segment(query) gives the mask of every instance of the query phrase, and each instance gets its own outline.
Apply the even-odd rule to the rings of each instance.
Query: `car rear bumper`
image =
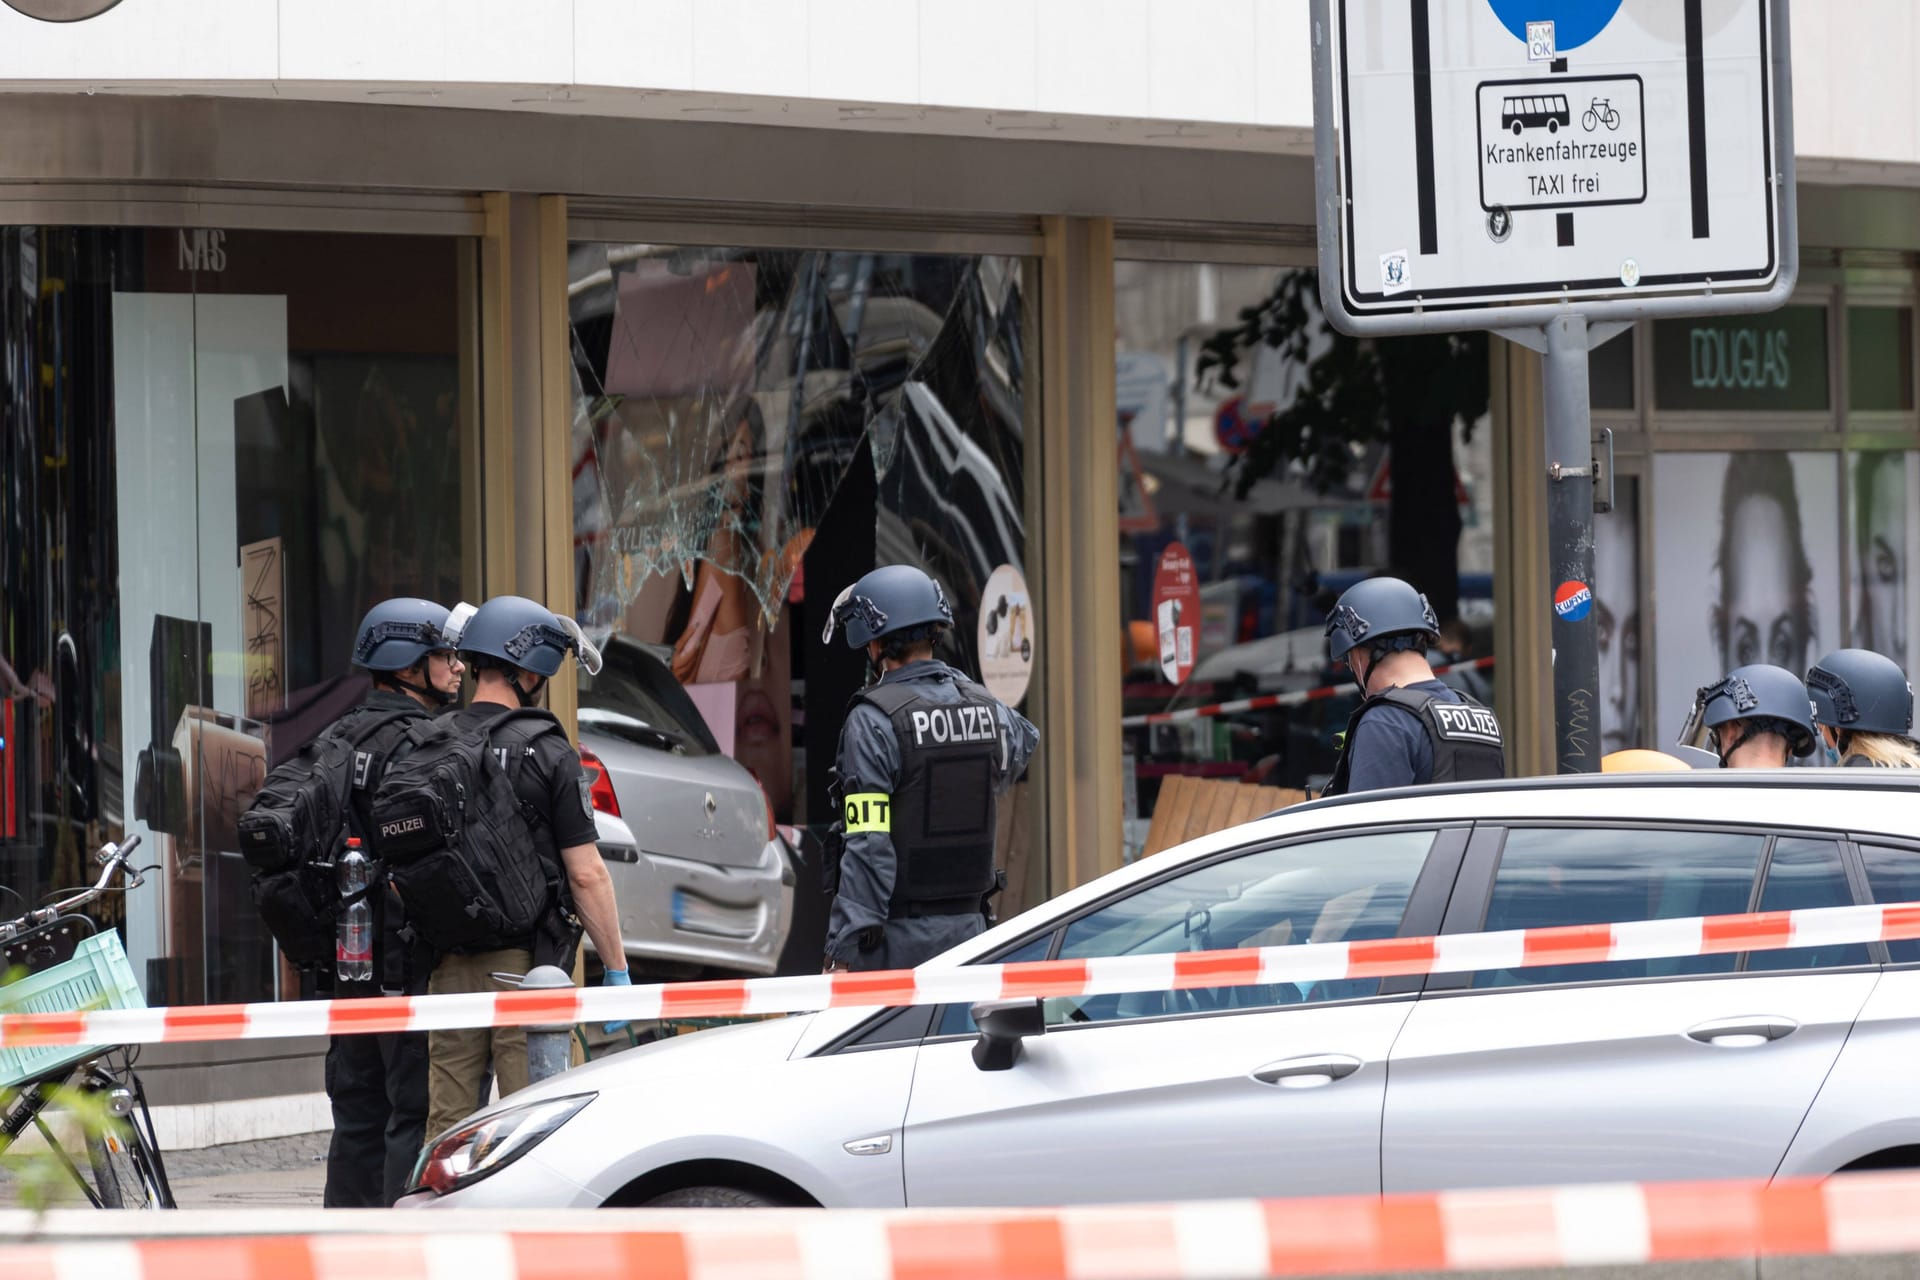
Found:
[[[612,878],[619,907],[624,948],[630,963],[652,963],[720,969],[749,974],[773,973],[790,926],[793,888],[787,853],[780,838],[767,842],[757,866],[725,867],[649,851],[609,839],[611,823],[602,823],[600,848]]]

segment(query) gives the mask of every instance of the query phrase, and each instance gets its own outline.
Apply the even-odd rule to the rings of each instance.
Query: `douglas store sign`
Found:
[[[1655,326],[1655,398],[1659,409],[1689,411],[1820,412],[1829,406],[1825,307],[1792,305],[1777,312],[1749,319],[1725,318],[1657,322]]]

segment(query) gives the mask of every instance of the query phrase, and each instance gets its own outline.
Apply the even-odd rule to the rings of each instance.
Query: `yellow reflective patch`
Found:
[[[844,828],[847,835],[870,833],[890,834],[891,796],[884,793],[857,793],[845,797],[844,816]]]

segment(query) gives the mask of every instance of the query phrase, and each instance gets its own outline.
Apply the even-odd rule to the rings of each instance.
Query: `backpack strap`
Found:
[[[564,734],[564,729],[554,714],[544,708],[530,707],[510,710],[487,724],[486,731],[489,741],[496,747],[505,749],[505,768],[509,781],[517,786],[519,770],[524,760],[533,754],[533,744],[550,733]],[[519,806],[529,827],[547,825],[547,818],[523,800]]]
[[[350,733],[342,735],[351,745],[359,748],[381,731],[396,723],[431,718],[423,707],[422,709],[393,709],[370,714],[354,725]]]
[[[489,737],[497,741],[508,739],[529,747],[536,740],[549,732],[565,732],[557,717],[551,711],[537,707],[512,709],[490,722],[486,727]]]

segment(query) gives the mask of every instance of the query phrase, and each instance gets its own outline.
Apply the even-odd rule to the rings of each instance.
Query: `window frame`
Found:
[[[1853,836],[1839,829],[1709,822],[1511,818],[1479,824],[1467,851],[1441,933],[1445,935],[1483,932],[1507,838],[1510,831],[1548,829],[1676,832],[1755,836],[1766,840],[1755,870],[1745,911],[1755,911],[1764,892],[1777,842],[1781,839],[1819,840],[1837,844],[1853,906],[1872,903],[1863,863]],[[1748,970],[1748,952],[1736,953],[1734,969],[1723,973],[1662,975],[1630,978],[1598,977],[1576,981],[1498,988],[1474,988],[1472,972],[1433,975],[1422,995],[1459,996],[1503,995],[1518,992],[1820,973],[1838,973],[1886,967],[1887,953],[1884,943],[1869,943],[1869,961],[1863,965],[1781,970]]]
[[[1850,852],[1849,874],[1858,873],[1860,880],[1858,891],[1861,901],[1870,904],[1875,903],[1865,866],[1865,858],[1860,846],[1868,845],[1898,850],[1920,860],[1920,841],[1909,838],[1873,833],[1848,832],[1845,838]],[[1903,971],[1920,969],[1920,959],[1909,961],[1893,961],[1887,943],[1880,941],[1869,944],[1882,958],[1882,968],[1887,971]]]
[[[1286,836],[1252,841],[1203,857],[1170,865],[1163,874],[1147,877],[1111,891],[1069,913],[1062,913],[970,962],[971,966],[996,963],[1050,934],[1047,959],[1057,958],[1067,930],[1078,920],[1179,877],[1229,861],[1301,844],[1412,831],[1433,834],[1424,862],[1413,883],[1396,937],[1426,936],[1438,933],[1459,882],[1461,863],[1475,828],[1471,820],[1450,819],[1429,822],[1403,821],[1348,827],[1328,827]],[[1425,974],[1381,979],[1380,990],[1368,996],[1309,1004],[1194,1011],[1049,1027],[1048,1035],[1114,1026],[1314,1008],[1416,998],[1429,980]],[[897,1010],[883,1010],[828,1043],[811,1056],[922,1044],[975,1040],[978,1033],[938,1033],[947,1004],[937,1005],[925,1032],[897,1040],[876,1040],[883,1023],[901,1021]]]

